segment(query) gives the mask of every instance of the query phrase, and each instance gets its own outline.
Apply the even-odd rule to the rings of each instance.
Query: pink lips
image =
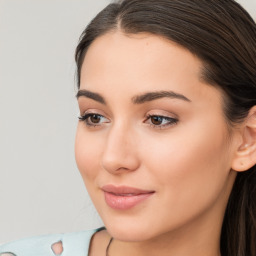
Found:
[[[131,208],[143,201],[145,200],[152,195],[153,195],[154,191],[143,190],[135,188],[123,186],[119,186],[107,185],[102,187],[103,192],[104,190],[105,200],[106,202],[111,208],[121,210],[126,210]]]

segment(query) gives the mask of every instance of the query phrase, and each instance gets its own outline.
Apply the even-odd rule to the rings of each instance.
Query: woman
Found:
[[[72,234],[49,236],[9,244],[1,248],[0,252],[21,255],[50,255],[54,254],[71,255],[94,255],[101,256],[152,255],[252,256],[256,255],[256,189],[256,25],[246,11],[233,0],[125,0],[108,6],[87,26],[76,49],[78,89],[77,95],[80,113],[75,146],[77,164],[91,198],[107,229],[95,230]],[[31,247],[24,249],[29,242],[35,244]]]

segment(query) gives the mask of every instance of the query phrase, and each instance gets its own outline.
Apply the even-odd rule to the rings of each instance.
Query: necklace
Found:
[[[109,251],[109,248],[113,240],[113,237],[111,237],[111,238],[106,249],[106,256],[109,256],[109,252],[108,254]]]

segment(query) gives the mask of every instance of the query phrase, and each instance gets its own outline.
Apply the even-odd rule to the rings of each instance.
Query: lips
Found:
[[[144,190],[136,188],[124,186],[107,185],[102,187],[105,196],[105,200],[108,206],[114,209],[119,210],[126,210],[131,208],[137,205],[145,200],[154,194],[155,191],[149,190]]]

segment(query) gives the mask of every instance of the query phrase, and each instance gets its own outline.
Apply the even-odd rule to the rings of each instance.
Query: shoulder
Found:
[[[85,255],[85,252],[88,252],[91,238],[95,233],[102,229],[95,229],[91,230],[62,234],[47,235],[34,237],[20,240],[2,245],[0,245],[0,256],[5,254],[10,253],[9,255],[22,256],[51,256],[55,255],[52,250],[52,245],[56,243],[61,242],[63,247],[63,251],[62,256],[70,255],[74,255],[78,256],[81,255]]]

